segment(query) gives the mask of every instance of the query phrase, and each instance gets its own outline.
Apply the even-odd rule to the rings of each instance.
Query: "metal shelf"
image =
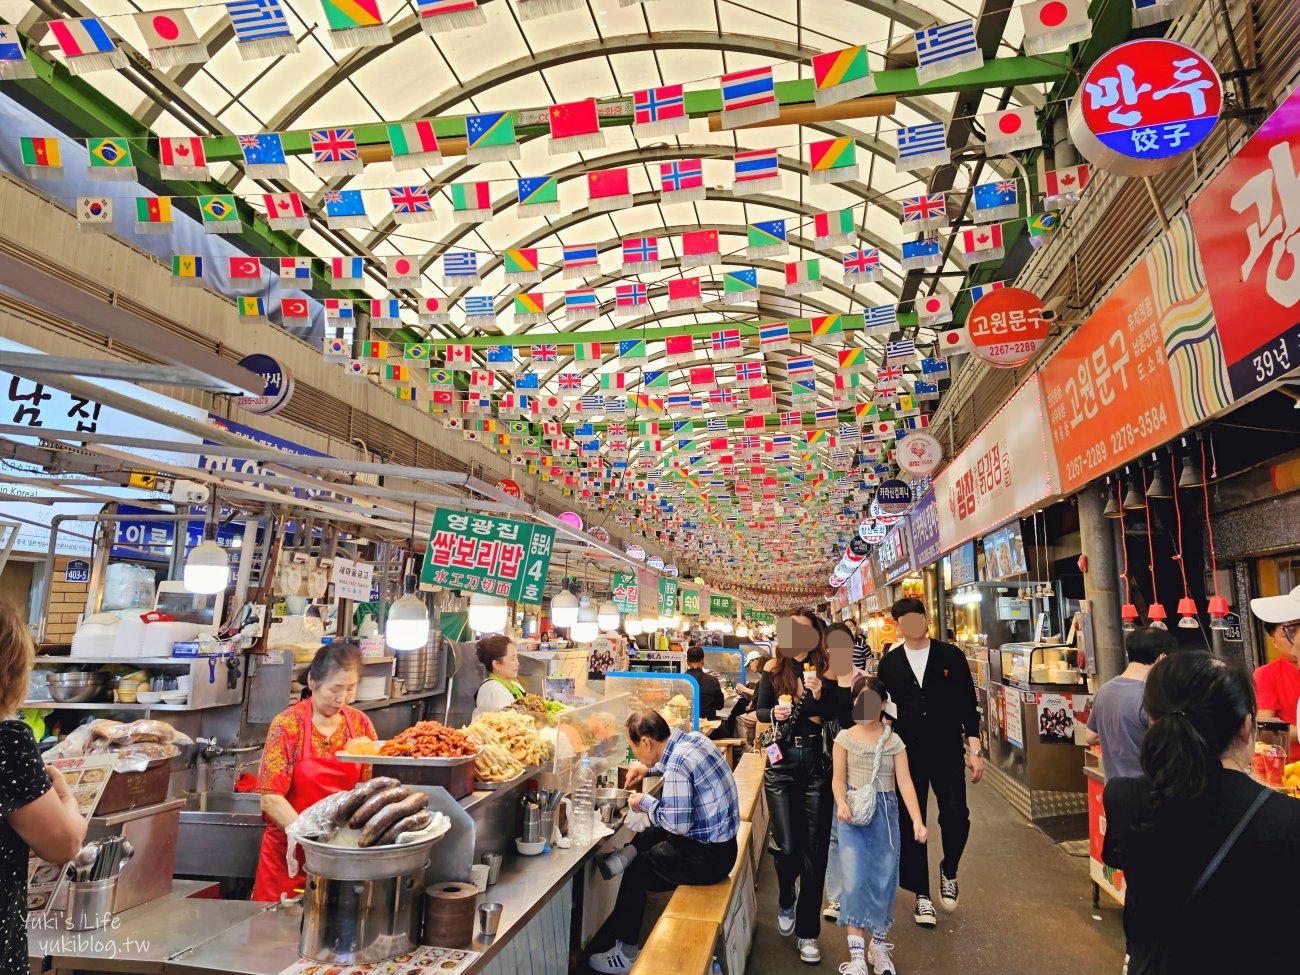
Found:
[[[197,660],[209,659],[205,657],[135,657],[37,656],[34,660],[34,666],[46,664],[55,665],[78,665],[82,664],[99,665],[112,664],[144,666],[162,666],[167,665],[188,666]]]
[[[62,703],[51,701],[24,701],[21,708],[37,708],[57,710],[161,711],[171,711],[175,712],[205,710],[214,707],[228,707],[233,705],[210,705],[206,708],[196,708],[188,705],[166,704],[152,704],[100,702]]]
[[[354,702],[352,706],[357,709],[363,711],[376,709],[431,697],[443,692],[439,690],[429,690],[404,695],[400,697],[390,698],[381,700],[361,702]]]

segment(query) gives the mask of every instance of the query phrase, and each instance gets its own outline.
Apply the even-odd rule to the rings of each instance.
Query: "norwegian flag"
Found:
[[[624,273],[641,273],[659,270],[660,263],[657,237],[637,237],[622,240],[623,267]]]
[[[785,429],[798,429],[802,428],[802,413],[798,411],[789,411],[781,413],[779,418],[780,426]]]
[[[556,362],[558,359],[558,346],[553,344],[543,344],[539,345],[532,345],[530,349],[531,356],[535,361],[542,362]]]
[[[689,120],[685,109],[683,84],[667,86],[636,91],[633,97],[634,131],[637,136],[660,136],[681,134],[689,129]]]
[[[919,223],[923,229],[937,229],[948,225],[949,221],[946,206],[946,195],[941,193],[906,198],[902,202],[901,219],[903,223]]]
[[[634,315],[648,304],[647,289],[645,284],[639,282],[632,284],[620,285],[616,286],[616,293],[615,302],[616,314]]]
[[[736,379],[737,385],[750,385],[763,382],[763,364],[758,362],[751,363],[739,363],[736,367]]]
[[[661,199],[664,204],[695,202],[704,199],[706,194],[703,177],[703,165],[701,159],[689,159],[660,164]]]
[[[725,329],[712,332],[711,338],[712,348],[713,353],[737,353],[741,347],[740,329]]]

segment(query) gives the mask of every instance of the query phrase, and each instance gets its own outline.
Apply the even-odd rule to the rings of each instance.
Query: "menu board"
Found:
[[[985,572],[988,581],[998,581],[1027,572],[1027,567],[1020,523],[1016,521],[986,536],[982,543],[985,556]]]
[[[82,815],[89,819],[97,806],[116,763],[116,755],[96,755],[52,760],[45,765],[57,769],[62,773]],[[58,899],[58,890],[64,879],[66,865],[49,863],[30,853],[28,862],[27,911],[48,911]]]
[[[899,521],[886,535],[875,551],[880,570],[887,582],[892,582],[911,571],[910,548],[905,521]]]
[[[1180,216],[1115,290],[1040,370],[1053,451],[1056,457],[1062,493],[1067,493],[1149,452],[1186,429],[1227,408],[1232,401],[1220,331],[1205,283],[1205,272],[1188,217]]]
[[[974,542],[970,542],[954,549],[948,556],[948,562],[950,570],[949,587],[953,588],[975,582],[976,578],[976,555]]]
[[[421,583],[474,593],[478,592],[533,605],[540,605],[554,542],[554,528],[490,516],[436,508],[421,577]]]

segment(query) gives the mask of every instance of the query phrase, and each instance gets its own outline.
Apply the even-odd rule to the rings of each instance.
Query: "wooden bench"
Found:
[[[678,975],[710,975],[720,928],[718,923],[710,921],[666,916],[659,919],[633,965],[630,975],[662,975],[665,971]]]
[[[737,765],[737,750],[743,748],[745,740],[736,738],[729,738],[727,739],[712,739],[722,754],[729,767],[734,771]]]
[[[750,841],[750,863],[756,877],[766,843],[768,828],[768,815],[763,784],[763,773],[766,763],[766,755],[750,753],[742,756],[734,773],[736,779],[741,820],[754,825]]]
[[[664,911],[664,916],[669,916],[712,921],[721,925],[725,921],[737,884],[742,877],[747,877],[748,860],[746,855],[753,827],[749,822],[742,822],[737,835],[738,857],[727,878],[714,884],[705,886],[682,886],[677,888]]]

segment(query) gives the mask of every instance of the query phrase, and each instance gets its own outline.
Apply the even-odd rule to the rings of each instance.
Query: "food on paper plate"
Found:
[[[466,757],[474,755],[477,749],[462,731],[449,728],[436,721],[421,721],[381,745],[378,755],[388,757],[443,758]]]

